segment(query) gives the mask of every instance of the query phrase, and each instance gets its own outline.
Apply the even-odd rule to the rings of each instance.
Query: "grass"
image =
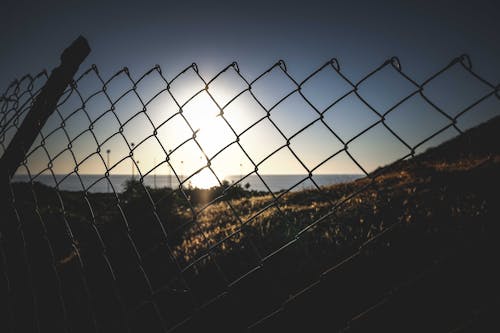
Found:
[[[165,318],[162,325],[170,327],[190,317],[186,330],[220,328],[217,319],[202,312],[191,318],[194,309],[223,293],[230,295],[205,311],[222,310],[229,331],[238,331],[280,307],[288,299],[332,270],[346,273],[342,287],[352,292],[333,308],[339,314],[329,324],[331,329],[344,327],[349,320],[376,303],[380,297],[400,284],[412,279],[452,252],[459,257],[497,242],[499,212],[497,191],[500,180],[500,117],[418,156],[377,170],[368,177],[351,182],[302,191],[274,194],[246,191],[240,187],[218,187],[207,190],[193,189],[179,190],[146,188],[137,182],[129,182],[123,194],[108,194],[56,191],[40,184],[12,184],[16,209],[8,212],[2,232],[5,240],[6,270],[10,280],[16,315],[12,321],[21,331],[28,321],[21,318],[34,316],[21,309],[32,306],[28,267],[39,282],[33,287],[43,308],[42,331],[58,331],[64,325],[62,304],[54,295],[62,296],[73,331],[89,331],[92,314],[104,331],[122,331],[128,326],[144,329],[145,321],[154,328],[159,317]],[[360,276],[378,275],[379,283],[366,290],[359,281]],[[322,319],[313,315],[314,302],[302,301],[301,314],[313,316],[318,326]],[[293,329],[301,325],[291,315],[277,327]],[[398,265],[385,265],[388,252]],[[366,270],[375,262],[379,263],[374,272]],[[485,296],[478,297],[483,303],[489,304]],[[468,308],[470,299],[466,297],[464,307]],[[402,300],[403,308],[412,302]]]

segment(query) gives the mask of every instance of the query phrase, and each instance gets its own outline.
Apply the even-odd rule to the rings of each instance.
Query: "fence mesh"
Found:
[[[293,77],[281,60],[250,81],[241,72],[237,63],[232,63],[211,78],[205,80],[195,63],[169,79],[158,65],[135,79],[126,67],[106,79],[94,65],[79,76],[66,91],[9,185],[0,240],[5,331],[137,331],[146,326],[166,333],[203,327],[231,331],[262,328],[292,309],[301,297],[335,275],[341,277],[327,284],[332,294],[341,297],[342,271],[365,258],[366,252],[383,252],[379,245],[388,235],[402,232],[398,227],[416,218],[409,213],[416,201],[398,201],[393,197],[398,185],[384,183],[391,168],[489,118],[498,114],[499,89],[473,71],[469,57],[460,56],[420,83],[405,74],[398,59],[392,57],[360,79],[353,80],[341,70],[338,60],[332,59],[300,81]],[[46,81],[47,72],[14,81],[1,96],[0,146],[4,152]],[[367,303],[356,303],[352,312],[339,313],[333,328],[347,328],[359,318],[354,316],[378,304],[375,296]],[[384,291],[398,289],[412,279],[384,281]],[[385,266],[374,261],[369,264],[383,271]],[[361,288],[359,292],[369,294],[371,289]]]

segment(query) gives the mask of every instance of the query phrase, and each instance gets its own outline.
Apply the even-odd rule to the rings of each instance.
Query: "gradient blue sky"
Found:
[[[132,3],[89,1],[43,1],[3,0],[2,5],[2,18],[0,22],[0,87],[6,87],[13,79],[28,73],[36,73],[44,68],[51,69],[58,64],[61,51],[81,33],[89,40],[92,52],[80,69],[85,69],[93,63],[97,64],[103,76],[107,77],[127,65],[135,78],[156,64],[161,66],[166,77],[170,78],[193,62],[197,62],[202,74],[206,79],[236,59],[245,77],[252,79],[279,59],[285,60],[290,72],[298,81],[333,56],[339,59],[343,72],[353,80],[357,80],[391,56],[398,56],[406,73],[420,82],[459,54],[467,53],[471,56],[475,71],[493,83],[500,82],[500,57],[498,1],[477,0],[468,4],[452,1],[233,1],[139,1]],[[415,117],[410,110],[389,121],[409,132],[414,128],[425,129],[429,124],[420,117]],[[376,166],[377,149],[360,149],[370,170]],[[287,170],[278,170],[271,165],[265,173],[300,173],[300,166]],[[308,119],[298,111],[292,112],[299,123]],[[383,151],[394,152],[389,144],[383,144]],[[342,124],[338,131],[346,130],[352,123]],[[313,151],[310,155],[311,162],[320,157]],[[315,140],[321,140],[321,129],[315,133]],[[347,167],[338,172],[358,171]],[[375,86],[370,93],[380,97]],[[236,167],[224,173],[238,173]],[[293,121],[284,126],[293,129]],[[378,133],[372,132],[373,139],[378,138]],[[365,139],[370,143],[371,139],[368,134]],[[346,105],[347,112],[353,108]],[[462,89],[471,92],[465,85]]]
[[[500,57],[498,7],[498,2],[482,0],[467,2],[446,0],[424,1],[217,1],[139,1],[135,2],[101,1],[43,1],[3,0],[2,5],[2,19],[0,23],[0,58],[1,86],[5,87],[11,80],[26,73],[34,73],[43,68],[52,68],[57,64],[60,51],[80,34],[86,36],[94,50],[85,64],[97,63],[106,74],[114,72],[123,66],[128,66],[135,72],[140,73],[158,62],[167,73],[174,73],[194,61],[199,63],[203,73],[212,73],[234,60],[238,60],[243,71],[250,74],[257,72],[281,58],[288,62],[290,70],[300,76],[332,57],[340,59],[345,70],[355,76],[365,73],[388,57],[395,55],[400,57],[406,69],[418,76],[424,76],[458,54],[468,52],[482,74],[496,82],[500,75],[498,63]]]

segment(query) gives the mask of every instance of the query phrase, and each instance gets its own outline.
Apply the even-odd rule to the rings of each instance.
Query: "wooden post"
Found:
[[[84,37],[80,36],[68,47],[64,50],[61,56],[61,62],[59,66],[53,70],[46,83],[36,98],[32,107],[4,153],[0,161],[0,174],[2,178],[2,183],[11,179],[18,168],[25,158],[26,154],[49,117],[55,110],[58,102],[67,87],[72,81],[80,65],[91,51],[87,41]]]

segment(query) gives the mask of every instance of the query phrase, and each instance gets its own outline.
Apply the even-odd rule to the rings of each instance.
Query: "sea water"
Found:
[[[260,175],[253,174],[246,176],[228,176],[220,181],[226,180],[230,184],[236,183],[244,187],[248,184],[249,190],[262,191],[269,191],[276,192],[289,189],[295,191],[328,185],[349,182],[362,177],[362,175],[356,174],[327,174],[313,175],[311,178],[306,175]],[[107,178],[103,175],[78,175],[74,174],[66,175],[58,175],[42,174],[32,178],[32,180],[53,187],[58,186],[59,190],[74,191],[82,191],[86,190],[93,193],[118,192],[123,191],[125,183],[133,177],[130,175],[111,175]],[[193,186],[189,179],[183,176],[176,177],[169,175],[149,175],[143,178],[143,183],[152,188],[178,188],[181,182],[184,187]],[[26,182],[30,181],[29,175],[15,175],[12,182]],[[135,175],[134,179],[139,180],[139,176]]]

